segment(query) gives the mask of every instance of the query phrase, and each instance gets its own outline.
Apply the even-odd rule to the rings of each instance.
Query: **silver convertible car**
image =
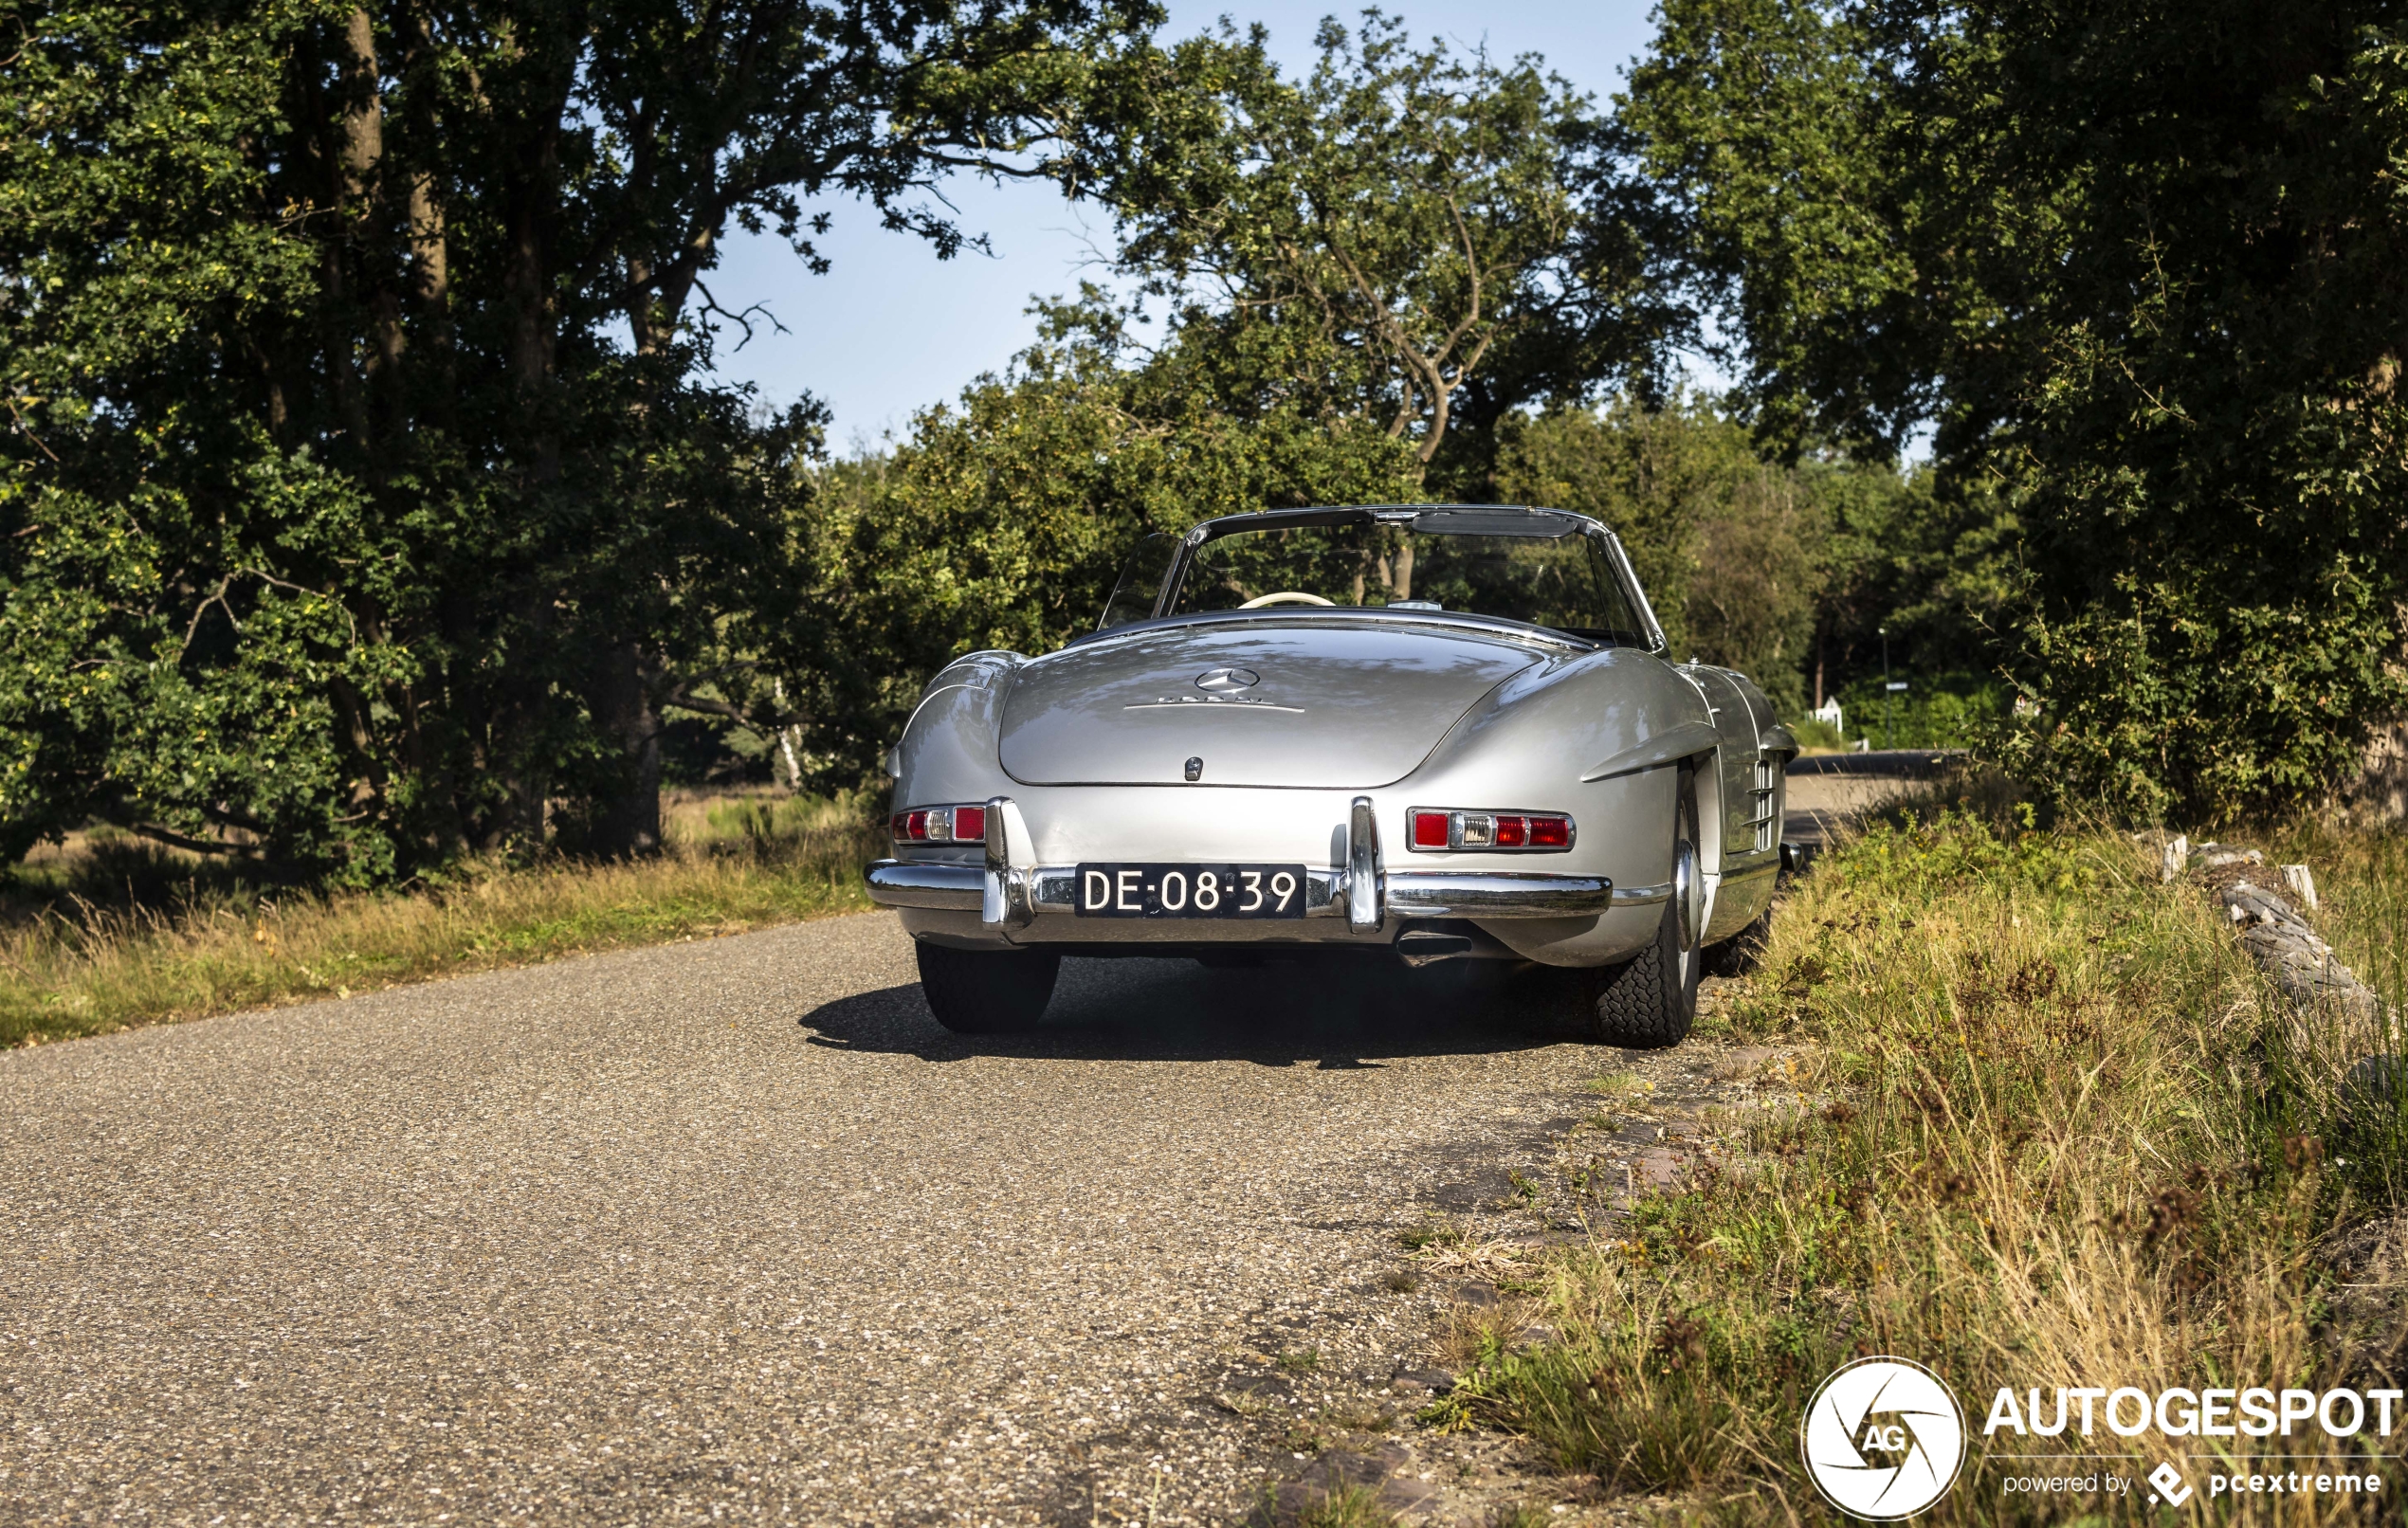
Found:
[[[1797,746],[1752,682],[1722,667],[1676,663],[1618,539],[1601,523],[1568,512],[1508,506],[1360,506],[1266,512],[1216,518],[1139,548],[1096,629],[1042,658],[991,650],[963,656],[933,678],[891,755],[893,855],[867,867],[872,898],[902,911],[934,1015],[958,1032],[1015,1031],[1040,1019],[1065,955],[1186,955],[1227,965],[1304,954],[1373,954],[1415,967],[1458,960],[1521,961],[1579,970],[1598,1040],[1632,1046],[1670,1046],[1689,1032],[1705,951],[1766,916],[1780,862],[1785,767]]]

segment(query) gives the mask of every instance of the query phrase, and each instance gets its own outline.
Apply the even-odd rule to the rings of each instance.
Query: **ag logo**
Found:
[[[1861,1519],[1890,1521],[1910,1517],[1937,1502],[1953,1485],[1964,1455],[1964,1421],[1952,1392],[1930,1370],[1908,1360],[1881,1356],[1858,1359],[1833,1373],[1812,1397],[1801,1425],[1801,1450],[1808,1472],[1823,1496],[1843,1512]]]

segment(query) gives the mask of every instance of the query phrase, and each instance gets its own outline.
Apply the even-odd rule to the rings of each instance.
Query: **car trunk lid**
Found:
[[[1542,659],[1524,643],[1474,630],[1327,619],[1291,624],[1260,619],[1154,628],[1069,648],[1023,667],[1005,704],[999,759],[1012,778],[1032,785],[1180,783],[1190,758],[1203,761],[1197,778],[1211,784],[1326,789],[1380,787],[1412,773],[1459,718],[1496,685]]]

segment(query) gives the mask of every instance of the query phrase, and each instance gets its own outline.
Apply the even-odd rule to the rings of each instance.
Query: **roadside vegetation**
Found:
[[[621,947],[724,935],[867,906],[859,868],[881,846],[858,799],[762,794],[673,798],[665,804],[666,849],[654,857],[615,862],[550,857],[525,862],[473,860],[442,876],[392,890],[331,894],[246,879],[243,872],[123,836],[102,836],[18,867],[0,882],[0,1048],[278,1003],[308,1000]]]
[[[2333,1270],[2338,1233],[2391,1213],[2408,1186],[2408,1144],[2395,1077],[2353,1084],[2335,1024],[2295,1012],[2258,976],[2196,881],[2161,884],[2154,858],[2122,833],[2077,826],[2048,832],[1958,813],[1878,828],[1829,856],[1789,897],[1729,1022],[1735,1039],[1797,1047],[1798,1087],[1788,1103],[1725,1119],[1734,1152],[1636,1207],[1521,1287],[1530,1303],[1468,1313],[1453,1338],[1468,1372],[1439,1419],[1526,1432],[1568,1469],[1677,1500],[1697,1521],[1746,1523],[1829,1519],[1798,1464],[1797,1420],[1815,1385],[1844,1360],[1876,1353],[1915,1357],[1949,1377],[1969,1415],[1969,1459],[1998,1387],[2269,1385],[2398,1385],[2399,1293],[2352,1296]],[[2408,995],[2408,838],[2303,826],[2258,836],[2270,861],[2308,861],[2325,890],[2318,923],[2343,957],[2393,1006]],[[2101,1511],[2098,1498],[2002,1497],[1995,1474],[1973,1464],[1931,1521],[2066,1521]],[[2396,1514],[2386,1498],[2358,1508],[2313,1497],[2216,1503],[2237,1520],[2311,1523]],[[2102,1428],[2024,1446],[2093,1452],[2129,1475],[2131,1444]],[[2252,1450],[2253,1439],[2191,1439],[2191,1451]],[[1523,1341],[1535,1307],[1548,1340]],[[2399,1449],[2370,1435],[2362,1457]],[[2155,1521],[2130,1500],[2112,1510]]]

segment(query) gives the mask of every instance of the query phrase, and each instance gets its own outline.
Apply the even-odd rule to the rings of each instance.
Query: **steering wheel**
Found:
[[[1249,609],[1286,604],[1299,604],[1334,609],[1334,601],[1308,592],[1294,591],[1285,591],[1266,594],[1244,602],[1238,609]]]

